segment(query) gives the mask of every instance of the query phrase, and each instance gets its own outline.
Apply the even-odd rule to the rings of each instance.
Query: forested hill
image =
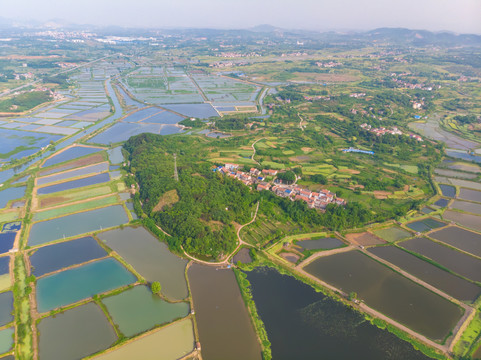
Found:
[[[249,221],[252,210],[257,200],[257,194],[253,193],[240,182],[213,172],[209,163],[202,161],[197,138],[191,137],[167,137],[148,134],[144,134],[131,138],[124,146],[131,154],[131,170],[135,175],[140,187],[140,196],[144,212],[173,237],[169,240],[171,246],[178,249],[182,244],[187,253],[218,258],[234,249],[236,244],[236,232],[233,222],[242,224]],[[177,155],[179,181],[174,181],[174,151]]]
[[[152,134],[143,134],[130,138],[123,147],[130,153],[130,171],[134,174],[140,187],[139,198],[143,205],[143,212],[165,231],[173,236],[167,239],[171,248],[180,250],[181,245],[189,253],[217,260],[235,248],[236,240],[235,224],[246,224],[250,219],[256,203],[260,201],[259,217],[272,218],[281,223],[297,224],[298,230],[306,226],[332,229],[337,230],[359,226],[372,221],[381,220],[393,214],[373,213],[360,203],[352,202],[343,207],[330,204],[324,213],[311,209],[302,201],[294,201],[276,196],[272,192],[251,190],[241,182],[212,171],[212,163],[206,161],[208,151],[220,145],[219,140],[200,138],[193,136],[163,136]],[[177,154],[179,181],[174,181],[174,153]],[[399,211],[405,213],[406,208]],[[282,237],[288,234],[278,234]]]

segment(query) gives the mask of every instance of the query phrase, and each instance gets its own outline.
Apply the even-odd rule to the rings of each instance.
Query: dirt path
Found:
[[[300,120],[299,125],[299,127],[303,132],[305,128],[306,127],[302,125],[303,121],[304,121],[302,117],[301,118],[300,113],[297,113],[298,116]]]
[[[349,246],[345,247],[324,251],[318,252],[304,260],[295,267],[297,269],[301,269],[315,260],[319,258],[336,254],[350,251],[355,249],[355,246],[351,245],[347,245]]]
[[[265,138],[261,138],[254,141],[254,142],[251,146],[253,150],[253,153],[251,157],[251,160],[255,162],[259,165],[260,165],[259,162],[257,162],[254,158],[254,157],[256,154],[255,144],[260,141],[264,139],[267,139]]]
[[[186,251],[181,247],[185,256],[195,262],[200,263],[207,265],[214,266],[224,266],[229,264],[230,259],[237,251],[242,245],[246,245],[247,246],[252,247],[252,245],[247,243],[242,240],[240,236],[240,232],[242,228],[253,223],[256,219],[260,203],[258,201],[256,208],[255,213],[253,217],[249,222],[238,227],[237,233],[237,237],[239,242],[235,249],[222,261],[220,262],[210,262],[201,260],[194,257],[186,253]]]

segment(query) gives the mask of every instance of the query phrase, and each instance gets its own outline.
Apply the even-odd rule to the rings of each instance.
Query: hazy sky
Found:
[[[342,29],[367,30],[379,27],[404,27],[416,29],[439,30],[481,34],[481,0],[0,0],[0,16],[25,20],[32,19],[44,21],[56,18],[83,24],[158,27],[202,27],[225,28],[246,28],[261,24],[270,24],[278,27],[319,30],[335,30]]]

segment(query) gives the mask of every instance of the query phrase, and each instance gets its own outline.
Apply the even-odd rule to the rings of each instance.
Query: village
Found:
[[[360,125],[360,127],[365,130],[375,134],[377,136],[381,136],[386,134],[397,135],[403,135],[403,132],[396,127],[392,127],[389,129],[382,127],[378,128],[374,128],[366,123],[364,123]],[[410,135],[406,135],[418,141],[423,141],[422,137],[418,135],[414,134],[408,134]]]
[[[256,186],[257,191],[271,191],[278,196],[288,198],[293,201],[300,200],[306,202],[309,208],[312,208],[324,211],[329,204],[343,205],[347,204],[345,200],[336,196],[336,194],[326,189],[321,190],[318,192],[313,192],[308,189],[300,187],[295,183],[301,178],[296,176],[296,180],[291,184],[286,183],[276,177],[279,172],[278,170],[266,169],[260,170],[256,168],[251,168],[249,172],[240,171],[238,164],[227,163],[223,166],[218,166],[213,168],[213,172],[219,172],[228,176],[239,180],[249,187]],[[266,179],[268,176],[271,180],[269,181]]]

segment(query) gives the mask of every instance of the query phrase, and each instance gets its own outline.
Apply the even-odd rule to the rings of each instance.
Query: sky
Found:
[[[225,28],[232,29],[247,28],[263,24],[268,24],[286,29],[327,30],[369,30],[381,27],[402,27],[435,31],[445,30],[460,33],[470,33],[481,34],[481,0],[0,0],[0,16],[11,19],[47,21],[53,19],[60,19],[79,24],[106,25],[116,25],[128,27],[150,27],[159,28],[170,27]]]

